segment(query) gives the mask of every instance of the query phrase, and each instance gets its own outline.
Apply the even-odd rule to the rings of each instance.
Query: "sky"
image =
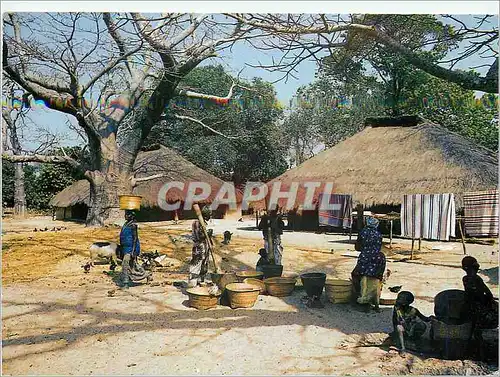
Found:
[[[231,51],[226,51],[222,53],[220,58],[210,59],[203,64],[216,64],[221,63],[232,73],[237,74],[243,67],[242,78],[250,79],[254,77],[260,77],[265,80],[271,82],[277,80],[283,76],[284,73],[270,72],[260,68],[253,68],[248,66],[248,64],[271,63],[272,57],[277,58],[281,55],[279,51],[268,52],[256,50],[250,46],[240,43],[235,45]],[[296,75],[299,79],[289,78],[287,82],[283,80],[274,84],[277,94],[278,99],[284,106],[288,105],[290,100],[295,93],[298,87],[311,83],[314,79],[315,72],[317,67],[315,61],[304,61],[298,66]],[[47,109],[36,109],[30,118],[40,126],[54,130],[65,135],[63,145],[73,145],[81,143],[74,132],[69,130],[65,123],[68,118],[73,124],[76,121],[72,117]],[[473,57],[463,62],[457,68],[467,69],[472,66],[478,65],[483,63],[479,57]],[[474,16],[470,15],[460,17],[465,23],[472,25],[474,22]],[[27,149],[36,147],[36,140],[26,143]],[[485,68],[478,69],[479,72],[484,73]],[[498,18],[496,18],[496,23],[498,26]],[[455,54],[451,52],[451,57]]]

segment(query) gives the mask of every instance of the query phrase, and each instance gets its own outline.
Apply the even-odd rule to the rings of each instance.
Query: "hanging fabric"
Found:
[[[475,237],[479,237],[483,236],[488,237],[497,237],[499,234],[499,195],[498,190],[485,190],[487,191],[469,192],[464,194],[464,205],[465,231],[468,236]]]
[[[404,195],[401,210],[401,228],[402,236],[417,239],[426,239],[448,241],[450,237],[455,237],[455,207],[454,194],[447,193],[445,194],[424,194]]]
[[[334,227],[341,227],[345,229],[351,229],[352,213],[352,195],[331,194],[333,195],[325,194],[319,194],[318,199],[318,208],[319,225],[322,225]],[[321,210],[321,206],[324,196],[329,196],[323,200],[328,200],[329,205],[337,205],[335,210]]]

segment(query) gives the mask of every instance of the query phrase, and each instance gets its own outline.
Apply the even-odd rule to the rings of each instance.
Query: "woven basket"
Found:
[[[238,280],[238,282],[242,282],[247,278],[259,279],[262,280],[264,275],[263,272],[261,272],[254,270],[246,270],[244,271],[237,271],[235,274]]]
[[[254,285],[243,283],[231,283],[226,286],[226,289],[229,295],[229,304],[232,309],[241,308],[248,308],[253,307],[257,299],[260,292],[260,289]]]
[[[253,278],[247,278],[243,280],[243,283],[254,285],[260,289],[260,294],[265,294],[266,292],[266,288],[265,283],[261,280]]]
[[[432,321],[432,328],[435,340],[448,340],[452,339],[461,340],[468,340],[472,333],[472,323],[467,323],[460,325],[451,325],[444,323],[440,321]]]
[[[287,296],[291,295],[294,289],[296,282],[296,278],[271,277],[273,278],[264,279],[265,284],[267,293],[272,296],[281,297]]]
[[[352,284],[350,280],[328,279],[325,283],[325,294],[329,301],[335,304],[346,303],[350,301],[352,294]]]
[[[218,298],[220,294],[215,295],[211,295],[208,291],[208,287],[196,287],[194,288],[190,288],[186,290],[189,297],[189,306],[200,310],[204,310],[217,307]]]
[[[119,196],[119,205],[121,210],[136,210],[140,209],[141,202],[142,198],[141,196],[127,195],[123,195]]]
[[[298,279],[299,275],[299,274],[294,272],[288,271],[283,271],[281,275],[281,277],[289,278]]]

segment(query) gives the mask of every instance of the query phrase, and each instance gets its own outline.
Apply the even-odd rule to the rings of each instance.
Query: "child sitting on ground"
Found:
[[[394,335],[398,335],[399,340],[402,353],[406,351],[404,339],[405,337],[409,340],[418,341],[426,331],[427,326],[425,322],[429,322],[434,316],[428,317],[421,314],[418,309],[410,306],[414,300],[414,296],[411,292],[403,291],[398,294],[394,307],[392,320],[394,329]]]
[[[261,248],[259,251],[259,253],[260,257],[256,265],[256,271],[263,272],[262,267],[263,265],[267,265],[271,263],[269,262],[268,258],[268,254],[265,248]]]

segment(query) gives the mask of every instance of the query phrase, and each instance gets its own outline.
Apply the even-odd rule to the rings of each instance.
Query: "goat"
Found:
[[[114,242],[105,242],[94,242],[90,247],[90,266],[94,265],[94,261],[96,257],[108,259],[111,265],[109,269],[114,270],[118,263],[117,259],[121,256],[121,250],[120,245]]]

